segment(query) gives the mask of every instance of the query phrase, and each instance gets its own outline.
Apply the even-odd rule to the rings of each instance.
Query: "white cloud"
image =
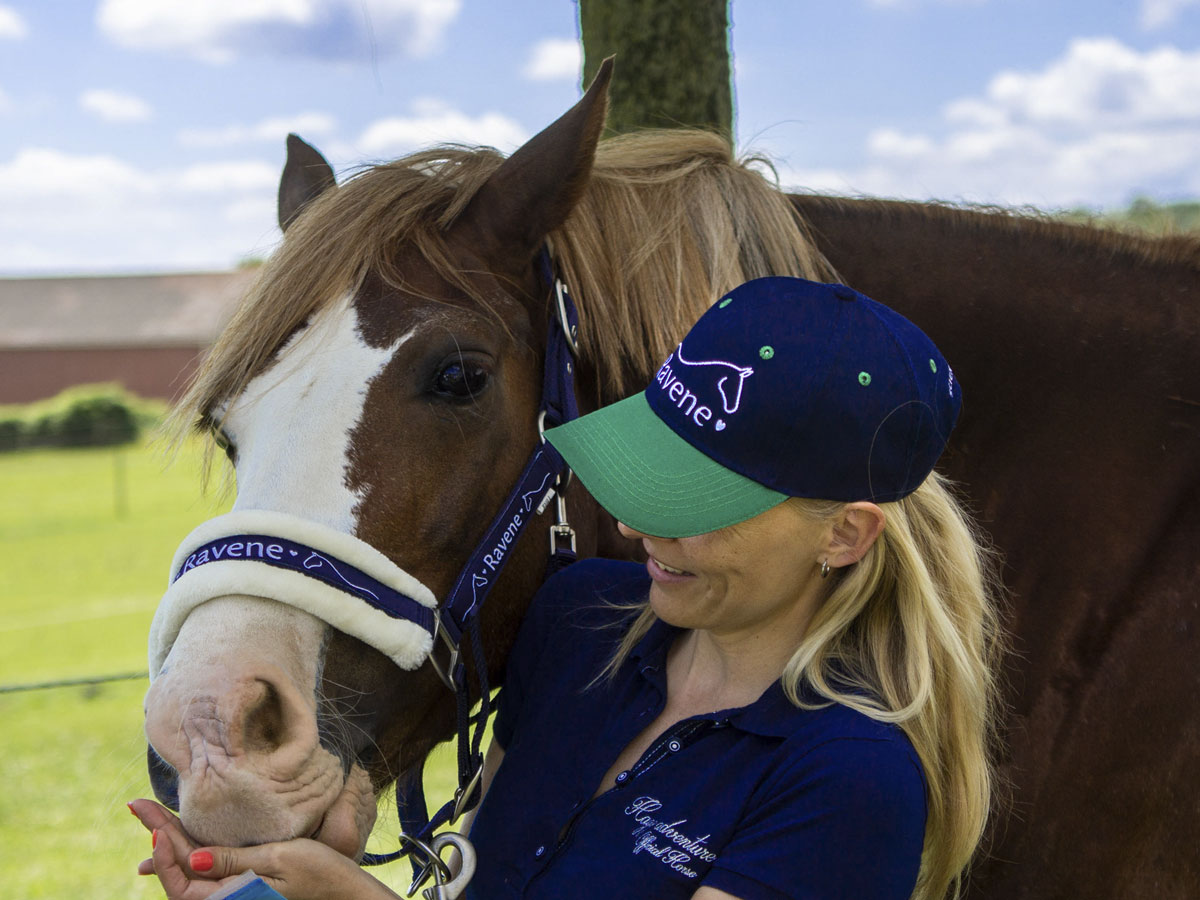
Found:
[[[957,99],[942,110],[943,128],[938,134],[910,133],[885,127],[868,136],[865,164],[846,170],[809,170],[781,168],[781,182],[820,190],[1051,207],[1124,204],[1135,193],[1174,196],[1200,193],[1200,51],[1186,53],[1169,46],[1141,53],[1109,38],[1074,40],[1061,57],[1037,72],[998,72],[980,95]]]
[[[104,120],[112,122],[131,122],[144,121],[150,118],[152,113],[151,107],[144,101],[136,96],[106,89],[92,89],[84,92],[79,99],[79,103],[82,108]]]
[[[274,200],[279,170],[255,159],[144,171],[110,155],[74,155],[56,149],[27,147],[7,161],[0,160],[0,271],[15,272],[56,269],[107,271],[147,269],[222,269],[249,255],[263,255],[278,238],[274,222]]]
[[[582,64],[582,48],[579,40],[550,38],[543,40],[535,45],[531,55],[523,70],[523,76],[531,81],[579,80]]]
[[[1143,28],[1149,30],[1157,29],[1172,24],[1184,8],[1197,4],[1200,0],[1141,0],[1141,10],[1140,21]]]
[[[0,5],[0,39],[7,39],[20,40],[28,36],[28,27],[23,18],[11,7],[4,5]]]
[[[252,142],[273,141],[282,146],[287,134],[294,133],[304,136],[324,135],[333,131],[336,125],[335,119],[327,114],[315,112],[307,112],[288,117],[272,117],[251,125],[232,125],[215,129],[187,129],[179,133],[180,144],[191,147],[226,147]]]
[[[1200,117],[1200,53],[1184,53],[1173,47],[1164,47],[1141,54],[1110,38],[1073,40],[1065,56],[1039,73],[1003,72],[994,78],[988,88],[986,103],[1013,121],[1026,121],[1051,126],[1093,129],[1100,127],[1134,127],[1166,124]]]
[[[444,31],[459,13],[462,0],[209,0],[187,3],[164,3],[159,0],[103,0],[97,11],[97,26],[109,38],[120,45],[142,49],[185,53],[209,62],[224,63],[244,54],[302,55],[328,59],[359,59],[400,52],[413,56],[425,56],[437,49]]]
[[[432,144],[449,142],[490,145],[506,151],[511,151],[526,141],[530,135],[518,122],[502,114],[493,112],[471,117],[438,100],[426,98],[414,101],[412,116],[386,118],[369,125],[357,143],[365,153],[376,156],[391,156]]]

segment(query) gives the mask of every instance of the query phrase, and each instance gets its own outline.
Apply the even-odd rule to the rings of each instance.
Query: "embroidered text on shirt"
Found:
[[[686,818],[672,822],[656,819],[649,814],[660,810],[663,804],[654,797],[644,796],[638,798],[625,809],[625,814],[633,817],[638,826],[631,832],[635,839],[633,850],[634,855],[644,852],[658,859],[673,870],[689,878],[696,878],[699,873],[687,865],[695,859],[710,863],[716,860],[718,855],[704,846],[710,835],[693,839],[676,827],[688,822]]]

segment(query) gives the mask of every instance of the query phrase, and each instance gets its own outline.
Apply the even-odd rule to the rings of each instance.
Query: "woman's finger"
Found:
[[[135,817],[151,832],[170,823],[178,824],[178,818],[170,810],[154,801],[146,799],[137,799],[127,803],[128,807]]]
[[[152,858],[153,867],[168,900],[198,900],[216,891],[218,886],[214,883],[193,882],[182,868],[176,855],[176,848],[166,828],[155,831]]]

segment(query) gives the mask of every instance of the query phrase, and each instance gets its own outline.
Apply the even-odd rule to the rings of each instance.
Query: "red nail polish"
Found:
[[[152,832],[152,849],[156,848],[158,837],[158,831],[157,829]]]
[[[211,870],[214,864],[214,858],[211,852],[204,850],[200,850],[192,853],[189,857],[189,864],[193,871],[200,872],[205,872]]]
[[[127,807],[132,815],[136,816],[136,813],[132,805],[132,802],[127,802]]]

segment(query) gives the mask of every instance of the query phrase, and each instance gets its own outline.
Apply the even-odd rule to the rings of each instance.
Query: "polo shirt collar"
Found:
[[[744,707],[717,711],[704,717],[723,722],[742,731],[766,737],[785,738],[792,736],[810,711],[796,707],[786,696],[780,680],[776,680],[756,701]],[[630,652],[630,659],[638,673],[666,698],[666,657],[673,640],[684,630],[656,619],[650,628]],[[821,702],[820,698],[812,697],[813,702]]]

